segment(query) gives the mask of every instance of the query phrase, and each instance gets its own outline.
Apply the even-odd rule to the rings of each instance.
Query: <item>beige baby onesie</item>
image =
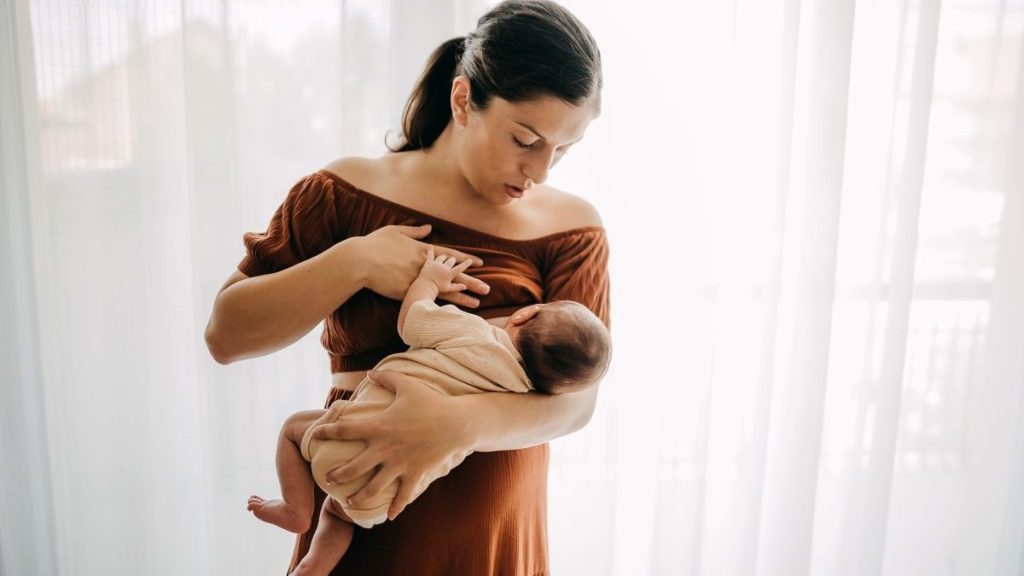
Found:
[[[480,317],[460,310],[452,304],[441,306],[422,299],[413,304],[408,311],[402,337],[410,347],[408,351],[390,355],[379,362],[374,370],[395,370],[416,378],[437,391],[450,395],[503,391],[524,393],[533,389],[520,363],[522,358],[505,331]],[[301,441],[302,456],[311,463],[313,477],[319,486],[339,503],[354,522],[367,529],[386,520],[388,509],[397,491],[397,482],[381,492],[378,500],[365,508],[355,509],[345,505],[346,499],[368,483],[373,472],[347,483],[332,486],[326,483],[326,473],[348,462],[364,449],[364,442],[313,439],[310,435],[316,426],[334,422],[343,417],[347,419],[367,418],[384,410],[394,399],[394,393],[364,378],[354,392],[351,400],[338,400],[332,403],[328,411],[307,430]]]

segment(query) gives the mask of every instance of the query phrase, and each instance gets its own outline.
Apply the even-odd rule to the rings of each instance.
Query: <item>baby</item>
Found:
[[[410,350],[385,357],[373,370],[398,370],[447,395],[500,391],[525,393],[534,390],[551,394],[579,391],[601,380],[610,360],[610,334],[603,324],[586,306],[569,300],[527,306],[507,318],[488,321],[450,305],[438,306],[434,302],[439,295],[465,290],[465,286],[452,281],[472,263],[468,259],[460,263],[453,256],[435,256],[431,247],[419,274],[406,293],[398,319],[398,332]],[[394,392],[363,378],[350,400],[337,400],[326,410],[302,411],[291,416],[282,428],[277,453],[277,466],[283,499],[267,500],[251,496],[247,507],[260,519],[299,534],[309,529],[314,505],[313,480],[328,494],[309,551],[293,574],[327,574],[343,556],[353,538],[352,522],[367,529],[384,521],[398,487],[396,482],[381,492],[378,501],[364,508],[349,508],[344,502],[369,482],[372,472],[350,482],[327,485],[326,473],[352,460],[366,446],[360,441],[322,440],[311,436],[315,427],[345,418],[365,418],[381,412],[394,400]]]

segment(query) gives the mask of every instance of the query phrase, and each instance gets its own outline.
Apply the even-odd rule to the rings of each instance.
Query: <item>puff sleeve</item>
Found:
[[[608,265],[609,259],[609,246],[605,230],[599,227],[578,232],[568,235],[551,244],[547,256],[546,273],[544,279],[544,301],[569,300],[576,301],[588,307],[610,329],[610,286]]]
[[[291,188],[283,202],[274,213],[265,232],[261,233],[249,232],[242,237],[247,252],[238,266],[239,270],[249,276],[254,276],[276,272],[318,255],[347,236],[347,231],[343,223],[341,192],[330,178],[318,173],[314,173],[301,179]]]

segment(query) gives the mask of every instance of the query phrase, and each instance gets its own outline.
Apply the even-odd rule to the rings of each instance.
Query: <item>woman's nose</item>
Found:
[[[542,184],[545,182],[551,167],[554,155],[553,151],[547,154],[540,155],[532,161],[525,164],[522,171],[525,176],[535,184]]]

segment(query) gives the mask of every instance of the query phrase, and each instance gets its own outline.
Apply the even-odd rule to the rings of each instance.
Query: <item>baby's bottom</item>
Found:
[[[310,462],[313,479],[335,502],[353,522],[364,528],[369,528],[386,520],[388,510],[397,492],[397,484],[393,483],[380,492],[376,500],[363,508],[355,509],[342,504],[351,496],[364,487],[372,477],[374,470],[351,481],[334,485],[327,484],[326,477],[328,472],[348,463],[365,448],[365,443],[360,441],[324,440],[313,438],[312,431],[316,426],[335,422],[344,416],[345,420],[364,418],[378,414],[387,407],[388,402],[377,402],[336,400],[327,411],[307,428],[299,444],[302,458]]]

